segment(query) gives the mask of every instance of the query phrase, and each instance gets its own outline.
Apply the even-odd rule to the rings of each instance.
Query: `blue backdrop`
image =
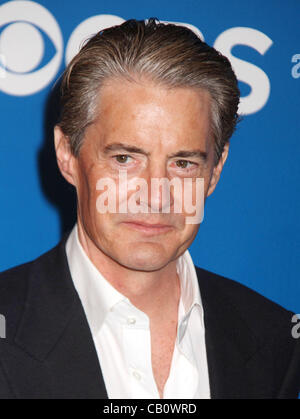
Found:
[[[1,2],[0,13],[0,108],[1,112],[0,159],[0,186],[1,196],[0,219],[0,270],[31,260],[56,244],[63,233],[73,225],[75,217],[73,191],[61,178],[56,167],[52,143],[52,125],[56,117],[57,89],[53,86],[69,59],[75,54],[82,39],[104,27],[120,22],[124,19],[157,17],[161,20],[190,24],[210,44],[216,47],[229,57],[237,73],[243,98],[240,110],[245,116],[231,142],[231,150],[220,182],[214,194],[207,201],[204,220],[191,250],[196,264],[245,284],[287,308],[300,314],[300,197],[300,137],[299,99],[300,87],[300,2],[296,0],[241,1],[233,0],[150,0],[146,1],[102,0],[41,0],[36,2],[20,1]]]

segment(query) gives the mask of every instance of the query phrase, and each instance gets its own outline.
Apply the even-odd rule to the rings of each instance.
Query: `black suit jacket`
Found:
[[[6,339],[0,338],[0,398],[108,398],[92,337],[81,302],[72,282],[65,252],[65,238],[58,246],[34,261],[9,270],[0,274],[0,313],[6,317]],[[300,387],[300,339],[293,339],[291,333],[291,313],[249,289],[235,282],[204,270],[197,268],[201,294],[203,303],[210,387],[212,398],[297,398]]]

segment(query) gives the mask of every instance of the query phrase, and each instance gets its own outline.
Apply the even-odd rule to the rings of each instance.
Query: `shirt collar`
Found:
[[[202,303],[199,288],[198,279],[194,264],[192,260],[191,255],[187,249],[182,256],[178,258],[177,263],[177,273],[180,279],[181,289],[181,297],[185,313],[187,314],[196,304],[202,307]]]
[[[121,301],[128,300],[125,296],[120,293],[105,279],[86,254],[79,240],[78,236],[77,223],[73,229],[66,243],[66,252],[71,275],[76,289],[79,295],[89,323],[93,336],[97,333],[101,327],[107,314],[112,308],[116,304]]]
[[[104,277],[90,260],[83,249],[78,237],[77,225],[76,223],[66,243],[66,252],[69,266],[74,285],[82,303],[84,309],[93,335],[96,335],[103,323],[108,312],[117,304],[122,301],[130,303],[129,299],[117,291]],[[181,300],[184,310],[184,317],[187,318],[195,305],[199,307],[201,313],[202,327],[204,326],[202,304],[196,271],[190,254],[187,249],[177,260],[177,272],[180,279],[181,289]]]
[[[200,314],[196,317],[200,320],[200,326],[204,331],[204,315],[201,297],[197,275],[195,267],[190,254],[188,250],[186,250],[181,257],[178,258],[177,263],[177,273],[180,279],[181,291],[181,297],[178,312],[178,332],[177,336],[179,344],[182,341],[188,326],[191,313],[194,310],[198,310]]]

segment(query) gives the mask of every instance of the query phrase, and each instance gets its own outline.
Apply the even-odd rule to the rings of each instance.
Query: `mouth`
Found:
[[[160,224],[155,224],[140,222],[128,221],[130,222],[123,222],[122,224],[131,229],[150,235],[162,234],[166,233],[170,231],[174,228],[172,225]]]

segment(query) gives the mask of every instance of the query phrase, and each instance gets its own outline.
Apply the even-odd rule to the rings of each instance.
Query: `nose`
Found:
[[[143,177],[146,181],[148,188],[148,198],[147,203],[148,207],[148,211],[152,213],[170,213],[172,207],[174,202],[172,187],[171,189],[170,187],[168,174],[166,162],[162,160],[161,161],[157,160],[158,161],[152,161],[145,170]]]

